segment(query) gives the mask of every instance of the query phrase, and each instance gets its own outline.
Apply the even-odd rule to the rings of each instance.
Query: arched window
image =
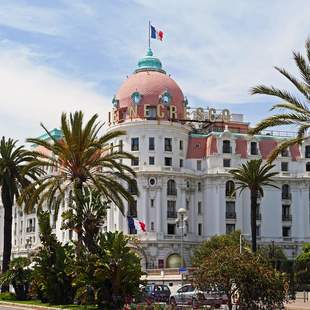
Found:
[[[182,259],[180,255],[175,253],[176,254],[172,254],[167,257],[166,264],[166,268],[177,268],[181,267],[182,263]],[[183,264],[184,266],[184,261]]]
[[[138,193],[138,189],[137,182],[138,181],[134,180],[128,184],[128,192],[132,194],[133,195],[137,195]]]
[[[288,184],[284,184],[283,186],[282,184],[282,199],[290,199],[290,186]]]
[[[234,182],[230,180],[231,181],[227,181],[226,184],[225,193],[226,197],[235,197],[236,194],[234,193],[235,187],[235,186]]]
[[[176,184],[174,180],[168,180],[167,185],[167,195],[171,195],[176,196],[177,194]]]

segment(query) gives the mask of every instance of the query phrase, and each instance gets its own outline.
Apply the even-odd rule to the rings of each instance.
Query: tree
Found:
[[[294,59],[300,73],[301,79],[295,77],[287,71],[278,67],[274,68],[290,81],[298,92],[298,97],[288,91],[279,89],[272,86],[270,87],[262,85],[257,86],[251,89],[251,94],[262,94],[276,97],[282,100],[281,102],[274,105],[271,110],[278,110],[282,111],[278,114],[268,117],[257,124],[250,132],[250,134],[256,134],[267,128],[284,125],[294,125],[298,127],[298,132],[297,137],[286,139],[273,151],[269,158],[270,161],[274,160],[281,151],[292,145],[302,142],[310,127],[310,110],[308,106],[310,102],[310,37],[306,41],[306,58],[300,52],[293,52]]]
[[[48,211],[39,211],[38,214],[40,233],[40,238],[42,245],[33,260],[35,264],[33,271],[33,278],[32,285],[34,291],[42,302],[48,302],[51,304],[68,304],[73,302],[74,290],[73,292],[72,282],[73,278],[70,270],[74,260],[74,253],[72,248],[68,245],[63,246],[57,239],[55,234],[52,231],[50,224],[50,216]]]
[[[203,291],[207,290],[211,287],[218,287],[228,296],[228,308],[232,310],[232,300],[237,298],[241,309],[281,309],[285,298],[285,291],[284,287],[285,281],[285,277],[274,269],[259,256],[254,254],[247,250],[243,251],[241,255],[238,246],[234,245],[222,245],[224,247],[215,249],[208,255],[200,259],[197,269],[194,273],[193,280],[195,284]],[[204,247],[208,246],[205,242]]]
[[[133,197],[127,190],[128,185],[136,186],[135,179],[135,172],[129,167],[121,162],[124,159],[133,159],[134,157],[120,149],[116,150],[119,146],[113,146],[108,142],[112,139],[117,138],[125,134],[124,131],[112,131],[104,135],[99,134],[102,124],[97,121],[97,114],[91,117],[84,126],[83,117],[83,113],[80,111],[69,115],[69,119],[64,112],[61,118],[61,130],[63,134],[63,138],[58,140],[53,137],[43,124],[41,124],[49,137],[50,141],[38,139],[28,139],[27,141],[45,149],[44,153],[34,149],[32,153],[35,158],[32,162],[32,167],[44,167],[57,172],[48,174],[33,184],[28,188],[33,192],[30,200],[21,198],[25,203],[26,210],[32,209],[36,203],[39,209],[40,209],[44,203],[55,208],[56,213],[61,203],[63,203],[70,192],[73,192],[77,206],[77,217],[79,218],[83,209],[84,197],[85,188],[90,188],[95,190],[102,195],[103,199],[112,202],[123,212],[124,208],[124,201],[133,202]],[[78,241],[80,244],[82,239],[82,231],[81,227],[77,227]]]
[[[302,248],[302,251],[296,259],[296,276],[299,287],[303,290],[307,290],[309,289],[310,277],[310,243],[305,243]]]
[[[110,233],[100,234],[97,240],[97,244],[96,253],[90,253],[86,251],[82,251],[81,259],[77,261],[77,266],[75,270],[76,277],[74,283],[77,290],[77,296],[84,300],[91,299],[89,296],[92,295],[100,309],[121,309],[125,301],[126,297],[139,294],[139,285],[142,284],[141,277],[143,273],[141,269],[140,259],[135,252],[134,253],[129,245],[130,239],[121,232]]]
[[[14,288],[15,294],[17,300],[24,300],[28,299],[28,293],[31,280],[31,271],[29,267],[30,263],[29,259],[25,257],[20,257],[13,259],[10,263],[9,268],[0,278],[0,285],[8,285],[12,284],[13,288]]]
[[[78,205],[75,201],[75,197],[70,198],[69,206],[70,208],[62,213],[63,224],[62,225],[62,229],[77,231],[78,229],[82,229],[82,241],[89,252],[93,252],[96,251],[96,240],[100,232],[100,228],[103,226],[106,215],[107,202],[101,200],[100,193],[99,193],[86,187],[84,195],[84,200],[82,206]],[[79,207],[82,210],[78,210]]]
[[[29,163],[33,161],[34,157],[21,146],[17,147],[17,142],[10,138],[6,140],[3,136],[0,142],[0,175],[1,197],[4,209],[4,232],[2,269],[2,273],[8,271],[11,255],[12,233],[12,213],[14,202],[20,195],[22,190],[28,187],[31,182],[36,180],[42,171],[37,167],[29,167]],[[24,193],[25,197],[29,197],[30,193],[29,191]],[[8,290],[8,287],[4,285],[2,291]]]
[[[250,215],[251,219],[251,226],[252,248],[253,252],[256,252],[257,247],[256,238],[256,221],[257,199],[259,193],[263,198],[264,194],[263,186],[268,186],[278,188],[276,185],[272,184],[272,178],[279,173],[270,171],[276,166],[268,163],[263,164],[261,159],[258,160],[252,160],[248,161],[240,167],[236,169],[231,170],[230,172],[232,176],[235,180],[237,184],[235,191],[240,190],[240,195],[243,190],[249,189],[250,193],[251,207]]]

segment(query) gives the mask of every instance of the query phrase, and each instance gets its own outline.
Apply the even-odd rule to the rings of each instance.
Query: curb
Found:
[[[37,305],[28,304],[24,304],[12,302],[0,301],[0,305],[14,306],[15,307],[23,309],[44,309],[55,310],[60,310],[58,309],[66,310],[63,308],[59,308],[49,307]]]

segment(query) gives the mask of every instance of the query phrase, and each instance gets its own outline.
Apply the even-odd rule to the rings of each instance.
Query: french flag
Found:
[[[155,27],[151,25],[150,28],[151,26],[151,38],[153,39],[157,39],[161,41],[163,40],[164,33],[162,32],[164,31],[158,30],[157,31]]]
[[[146,232],[146,226],[144,222],[137,219],[131,218],[133,217],[128,217],[128,225],[130,229],[138,231]]]

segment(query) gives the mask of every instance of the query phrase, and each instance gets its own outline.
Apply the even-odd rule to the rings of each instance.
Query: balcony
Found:
[[[236,212],[230,211],[231,212],[226,212],[226,219],[236,219]]]
[[[290,214],[282,214],[282,221],[290,221],[291,223],[292,219],[292,215]]]
[[[256,214],[256,220],[261,221],[262,217],[261,213],[257,213],[259,214]]]
[[[26,227],[26,231],[27,233],[34,232],[35,232],[35,226],[28,226],[30,227]]]
[[[175,211],[167,211],[167,218],[172,218],[173,219],[177,218],[177,212]]]
[[[282,239],[283,237],[283,241],[292,241],[292,237],[290,236],[283,236]]]

